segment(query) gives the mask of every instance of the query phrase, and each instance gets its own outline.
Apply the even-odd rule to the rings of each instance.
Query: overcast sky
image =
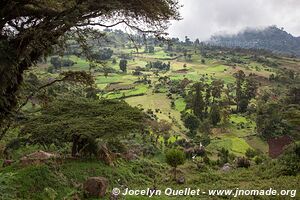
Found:
[[[172,22],[172,24],[168,31],[172,37],[178,37],[183,39],[185,35],[189,36],[192,39],[198,38],[201,40],[209,39],[211,35],[224,32],[227,33],[235,33],[247,27],[263,27],[271,25],[276,25],[279,27],[284,27],[285,30],[295,36],[300,36],[300,0],[179,0],[183,7],[180,11],[183,18],[181,21],[176,22]]]

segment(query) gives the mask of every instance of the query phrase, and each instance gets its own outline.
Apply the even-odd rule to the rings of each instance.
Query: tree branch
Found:
[[[36,91],[32,92],[30,95],[26,97],[26,99],[19,107],[16,111],[17,114],[26,104],[27,104],[30,99],[31,98],[38,92],[43,89],[52,85],[55,83],[64,81],[71,75],[68,75],[66,76],[61,79],[57,79],[48,83],[44,85],[39,87]]]

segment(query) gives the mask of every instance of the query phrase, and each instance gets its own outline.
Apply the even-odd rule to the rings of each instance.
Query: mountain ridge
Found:
[[[291,34],[287,32],[282,28],[280,29],[276,26],[269,26],[263,29],[253,28],[248,28],[236,34],[228,35],[222,34],[224,35],[215,35],[210,38],[206,43],[212,45],[233,48],[237,48],[237,47],[241,48],[252,49],[261,49],[268,50],[274,53],[300,57],[300,37],[296,37]]]

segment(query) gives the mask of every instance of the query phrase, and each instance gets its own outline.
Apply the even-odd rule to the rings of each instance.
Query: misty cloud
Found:
[[[172,37],[178,37],[182,39],[187,35],[193,39],[198,38],[201,40],[209,39],[211,35],[222,33],[236,33],[239,31],[248,27],[255,27],[260,28],[272,25],[276,25],[279,27],[284,27],[285,30],[296,36],[300,36],[300,0],[208,0],[180,0],[180,3],[184,6],[181,9],[181,14],[184,20],[173,22],[168,31]]]

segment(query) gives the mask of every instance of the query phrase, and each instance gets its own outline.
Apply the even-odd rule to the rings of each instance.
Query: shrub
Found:
[[[189,129],[192,133],[193,132],[199,127],[200,123],[199,119],[193,114],[189,114],[189,113],[185,115],[183,120],[184,122],[185,127]]]
[[[210,164],[210,160],[208,156],[206,154],[203,158],[203,162],[208,165]]]
[[[250,166],[250,161],[245,157],[238,157],[236,163],[237,167],[243,168],[241,167],[245,168],[249,168]]]
[[[122,153],[126,151],[127,149],[125,145],[119,141],[117,140],[110,140],[109,142],[108,140],[107,146],[109,150],[115,153]]]
[[[143,149],[143,155],[146,156],[153,156],[159,153],[160,152],[158,148],[154,145],[146,145]]]
[[[202,134],[199,139],[202,145],[204,146],[208,146],[210,144],[211,140],[209,135],[207,134]]]
[[[218,152],[219,162],[219,164],[222,165],[226,163],[228,163],[229,159],[229,151],[227,149],[223,148]]]
[[[279,162],[281,170],[280,170],[283,175],[295,175],[299,174],[300,170],[300,143],[296,143],[287,148],[283,155],[279,158]]]
[[[185,160],[185,155],[183,151],[178,149],[171,149],[166,152],[166,160],[167,164],[174,168],[174,178],[176,181],[176,171],[178,166],[184,164]]]
[[[247,149],[245,154],[248,159],[254,158],[254,157],[258,155],[258,152],[256,150],[249,148]]]
[[[255,156],[254,159],[254,161],[257,165],[262,163],[264,160],[265,159],[261,156]]]
[[[198,157],[196,157],[193,162],[196,164],[198,170],[202,171],[206,171],[207,169],[207,167],[203,160],[204,159],[202,159]]]

